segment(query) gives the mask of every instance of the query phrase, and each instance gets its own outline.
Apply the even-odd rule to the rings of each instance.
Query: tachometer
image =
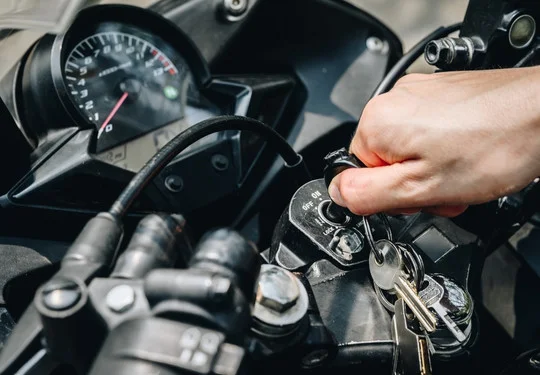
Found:
[[[30,138],[39,146],[86,129],[95,129],[84,148],[92,162],[105,162],[135,172],[170,139],[202,119],[220,114],[222,110],[207,95],[211,76],[203,57],[190,39],[171,22],[150,10],[132,6],[111,4],[92,6],[82,10],[67,31],[59,35],[46,35],[35,44],[18,73],[20,78],[17,90],[19,115]],[[213,139],[206,139],[199,146],[211,143]]]
[[[97,127],[97,152],[103,151],[169,123],[183,118],[188,87],[191,79],[180,56],[170,56],[156,44],[164,44],[158,39],[154,38],[150,41],[143,32],[131,27],[128,32],[113,30],[118,25],[105,23],[100,25],[101,30],[83,39],[68,53],[63,69],[64,77],[68,92],[74,103],[88,120]],[[181,62],[179,67],[173,61]]]

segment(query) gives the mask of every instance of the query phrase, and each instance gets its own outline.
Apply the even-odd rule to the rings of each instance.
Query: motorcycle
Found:
[[[14,27],[1,34],[0,47],[9,53],[0,69],[2,194],[0,198],[0,289],[0,374],[204,374],[229,375],[245,373],[343,373],[444,374],[458,371],[509,374],[531,374],[540,372],[539,322],[533,297],[540,284],[528,258],[509,247],[507,242],[534,240],[540,196],[537,180],[519,193],[471,208],[454,220],[425,214],[360,217],[334,204],[326,191],[330,180],[345,169],[365,167],[345,149],[368,100],[389,90],[420,56],[439,71],[524,67],[538,64],[536,20],[540,18],[540,4],[534,1],[471,0],[462,23],[438,28],[403,55],[400,40],[385,24],[343,0],[161,0],[147,7],[107,4],[71,7],[48,34]],[[503,271],[516,268],[514,301],[504,300]]]

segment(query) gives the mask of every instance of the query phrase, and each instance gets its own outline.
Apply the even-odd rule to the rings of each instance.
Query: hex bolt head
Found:
[[[108,293],[106,297],[106,304],[109,309],[114,312],[118,313],[122,313],[130,309],[134,305],[135,301],[135,291],[131,286],[127,285],[117,285],[111,289]]]
[[[256,302],[277,313],[282,313],[288,310],[295,305],[300,295],[300,292],[294,275],[290,272],[277,266],[271,265],[263,265],[259,276]]]

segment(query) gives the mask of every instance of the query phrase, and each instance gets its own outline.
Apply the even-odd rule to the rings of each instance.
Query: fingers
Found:
[[[434,215],[438,216],[447,217],[454,217],[459,215],[466,211],[466,209],[469,207],[465,205],[453,205],[449,206],[440,206],[420,208],[410,208],[396,209],[390,210],[385,213],[392,216],[397,215],[411,215],[419,212],[423,212]]]
[[[381,167],[352,169],[346,170],[334,178],[329,188],[329,193],[332,199],[339,205],[346,207],[356,215],[369,215],[380,212],[386,212],[392,214],[412,214],[420,211],[438,216],[453,217],[460,215],[467,209],[467,205],[440,204],[438,185],[433,183],[434,178],[418,178],[414,176],[423,175],[416,170],[422,169],[420,164],[414,161],[404,162]]]
[[[465,212],[468,207],[469,206],[463,205],[453,205],[449,206],[444,206],[430,207],[422,209],[422,211],[428,213],[439,216],[446,217],[454,217],[459,215]]]
[[[387,214],[391,216],[400,215],[410,215],[415,214],[423,210],[420,208],[404,208],[402,209],[394,209],[384,212]]]
[[[330,185],[329,192],[332,199],[339,205],[346,207],[352,212],[359,215],[368,215],[404,207],[422,207],[430,204],[429,199],[434,179],[430,178],[422,180],[417,178],[421,166],[415,160],[407,162],[372,168],[348,169],[336,176]]]

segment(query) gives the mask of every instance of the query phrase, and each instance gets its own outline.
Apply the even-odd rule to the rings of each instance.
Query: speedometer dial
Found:
[[[78,109],[97,129],[97,152],[103,151],[184,117],[187,92],[191,78],[182,58],[167,48],[166,44],[158,38],[151,37],[134,27],[127,30],[115,30],[114,25],[105,23],[93,34],[85,38],[73,47],[65,60],[63,69],[64,79],[70,96]]]

